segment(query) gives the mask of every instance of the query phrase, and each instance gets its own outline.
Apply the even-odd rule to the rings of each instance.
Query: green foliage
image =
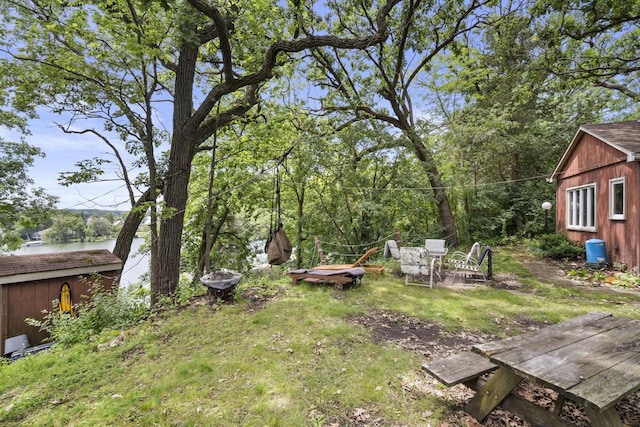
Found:
[[[640,288],[640,277],[636,274],[624,271],[615,271],[616,268],[624,268],[627,266],[615,265],[611,269],[609,265],[602,268],[594,268],[586,267],[574,268],[568,271],[566,276],[589,283],[595,286],[599,286],[605,284],[609,285],[613,287],[635,289]]]
[[[532,261],[514,248],[496,248],[495,268],[519,282],[526,271],[529,285],[514,292],[498,289],[457,289],[413,287],[387,273],[374,280],[366,275],[362,285],[339,293],[330,286],[302,283],[294,288],[288,279],[254,276],[240,286],[245,299],[213,309],[198,299],[188,306],[165,308],[146,321],[119,331],[106,330],[95,340],[57,348],[0,367],[0,422],[3,426],[96,425],[138,426],[174,424],[216,426],[297,426],[337,424],[345,426],[370,422],[380,425],[440,425],[455,422],[455,403],[425,385],[425,375],[419,371],[425,355],[415,349],[419,339],[404,344],[381,342],[371,329],[389,332],[388,327],[430,331],[442,329],[441,337],[468,339],[488,340],[521,333],[530,328],[532,322],[550,324],[592,311],[604,311],[637,319],[638,294],[601,292],[599,287],[568,287],[539,283],[526,266]]]
[[[640,88],[638,74],[638,59],[635,53],[638,47],[640,5],[637,1],[611,0],[604,3],[594,2],[546,0],[537,0],[532,9],[533,15],[539,19],[538,36],[548,45],[547,54],[547,68],[561,79],[577,85],[592,84],[606,88],[623,98],[617,102],[619,108],[629,100],[630,110],[638,114],[637,103],[640,98]]]
[[[51,312],[45,312],[43,320],[27,319],[27,323],[48,332],[51,340],[62,346],[68,346],[75,343],[87,342],[106,330],[117,330],[137,323],[145,319],[148,315],[147,305],[125,298],[119,291],[107,292],[95,284],[91,289],[91,299],[87,302],[74,303],[74,317],[67,314],[61,314],[58,309],[58,300],[53,301],[53,308]]]
[[[182,306],[187,304],[192,301],[194,297],[202,295],[206,292],[206,287],[201,284],[199,280],[190,280],[191,278],[185,274],[181,274],[179,283],[176,291],[176,295],[175,302],[178,306]]]
[[[602,285],[609,276],[606,272],[587,268],[580,268],[578,269],[572,269],[567,272],[567,276],[576,279],[588,282],[595,286]]]
[[[0,137],[0,252],[16,249],[21,244],[20,229],[23,224],[39,222],[50,211],[57,199],[46,194],[42,188],[33,187],[33,181],[28,173],[28,169],[33,163],[35,158],[43,155],[40,149],[23,142],[18,143],[6,141]],[[0,126],[5,125],[1,121]]]
[[[110,221],[106,218],[93,216],[89,220],[86,225],[86,229],[85,234],[89,237],[98,237],[111,236],[113,231],[113,227]]]
[[[570,240],[565,234],[547,234],[539,236],[533,246],[538,250],[541,255],[547,257],[558,260],[573,260],[583,258],[585,253],[584,245],[582,245]]]
[[[611,284],[615,286],[623,287],[628,288],[640,288],[640,275],[622,271],[624,272],[616,272],[614,276],[615,280]]]
[[[53,217],[53,222],[51,227],[43,232],[43,239],[48,240],[62,242],[66,242],[77,239],[84,240],[86,233],[85,223],[80,213],[67,211],[63,211]]]
[[[111,163],[111,161],[98,158],[94,158],[92,159],[87,159],[77,162],[76,163],[77,171],[73,172],[61,172],[58,180],[61,186],[69,186],[80,183],[96,181],[105,173],[103,165]]]
[[[448,147],[437,157],[449,174],[450,193],[462,239],[483,240],[512,236],[531,237],[544,233],[544,212],[539,206],[544,200],[555,200],[555,185],[546,182],[579,124],[599,121],[609,99],[601,91],[586,87],[579,91],[559,79],[550,79],[545,67],[545,46],[535,35],[536,28],[530,17],[515,11],[511,15],[498,17],[492,24],[481,28],[476,38],[469,38],[465,44],[443,57],[443,69],[450,68],[450,73],[434,75],[432,87],[444,101],[442,106],[450,126],[440,145]],[[549,212],[549,228],[553,229],[553,212]]]

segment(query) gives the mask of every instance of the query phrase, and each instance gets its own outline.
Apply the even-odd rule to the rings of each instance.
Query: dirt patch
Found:
[[[407,350],[417,352],[424,356],[426,360],[437,360],[462,351],[469,350],[473,344],[494,340],[495,336],[465,332],[453,333],[443,330],[438,324],[399,314],[381,311],[371,311],[365,314],[352,317],[349,321],[362,325],[370,331],[375,342],[396,344]],[[434,395],[451,402],[451,412],[447,421],[439,427],[467,426],[504,427],[526,427],[531,425],[509,411],[496,408],[481,424],[461,409],[472,398],[474,392],[463,385],[443,389],[437,380],[426,374],[423,381],[403,380],[402,387],[409,392],[415,394],[417,398],[426,395]],[[557,397],[557,393],[528,381],[524,381],[516,388],[516,394],[544,408],[551,410]],[[618,411],[625,426],[640,426],[640,391],[622,400],[617,406]],[[590,423],[581,407],[567,400],[560,416],[579,427],[590,427]],[[521,330],[535,330],[547,325],[520,314],[515,320]]]
[[[269,300],[273,299],[266,296],[262,293],[260,289],[250,288],[245,288],[242,292],[242,299],[247,301],[246,310],[250,312],[258,311],[264,308]]]
[[[145,351],[143,346],[141,345],[137,345],[132,348],[122,353],[121,358],[122,361],[125,362],[130,359],[134,358],[136,359],[140,356],[145,354]]]
[[[550,259],[541,259],[530,257],[523,253],[516,252],[512,255],[535,275],[536,279],[541,282],[553,284],[557,286],[572,288],[580,287],[585,288],[596,288],[600,291],[616,293],[623,293],[636,295],[640,294],[640,288],[634,285],[624,286],[620,286],[609,283],[595,283],[587,278],[583,279],[570,277],[566,274],[571,270],[577,270],[584,267],[584,262],[562,262]],[[612,278],[615,271],[609,271]]]
[[[366,314],[352,317],[350,321],[362,325],[371,331],[375,343],[395,343],[408,350],[415,351],[429,358],[440,358],[464,350],[468,350],[474,344],[485,342],[496,338],[490,335],[474,334],[466,332],[455,334],[445,331],[438,325],[434,323],[428,323],[416,318],[404,316],[400,314],[381,311],[373,311]]]
[[[516,257],[525,267],[535,274],[536,279],[541,282],[572,286],[580,285],[580,281],[572,280],[566,276],[566,272],[567,266],[552,260],[543,260],[523,257]]]

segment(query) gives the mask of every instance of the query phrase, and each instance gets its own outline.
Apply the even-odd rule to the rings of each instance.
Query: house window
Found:
[[[595,231],[596,227],[596,184],[590,184],[582,187],[572,188],[567,190],[567,229],[586,231]]]
[[[626,218],[625,199],[625,177],[621,178],[613,179],[609,181],[610,209],[610,219],[615,220],[623,220]]]

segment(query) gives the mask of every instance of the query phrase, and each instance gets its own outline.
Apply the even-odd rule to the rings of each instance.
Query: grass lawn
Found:
[[[521,333],[527,321],[553,323],[591,311],[602,311],[640,319],[640,292],[612,292],[602,287],[557,285],[546,279],[540,281],[523,260],[524,254],[515,249],[499,248],[494,257],[494,274],[520,284],[516,290],[487,287],[461,290],[404,286],[404,280],[388,273],[373,279],[366,275],[361,286],[337,292],[332,287],[303,283],[295,287],[287,277],[245,277],[239,288],[243,296],[234,304],[210,305],[206,297],[196,298],[189,306],[162,311],[134,328],[106,333],[92,341],[69,348],[59,347],[0,367],[0,425],[38,426],[169,425],[184,426],[329,426],[333,425],[438,426],[451,415],[451,401],[411,385],[426,381],[421,365],[426,355],[377,338],[362,320],[373,313],[400,316],[433,325],[446,334],[472,333],[499,337]]]

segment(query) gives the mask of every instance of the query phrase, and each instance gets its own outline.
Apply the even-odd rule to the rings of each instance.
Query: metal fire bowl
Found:
[[[226,290],[234,287],[240,282],[242,278],[242,274],[237,272],[227,271],[218,271],[214,272],[210,272],[203,276],[200,280],[203,285],[213,289],[220,290]]]

